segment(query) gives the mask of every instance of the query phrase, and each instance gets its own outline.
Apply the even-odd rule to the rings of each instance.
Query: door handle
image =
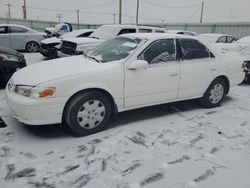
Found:
[[[179,74],[177,73],[171,73],[168,75],[173,76],[177,76]]]
[[[209,70],[213,71],[216,71],[218,69],[215,68],[213,68]]]

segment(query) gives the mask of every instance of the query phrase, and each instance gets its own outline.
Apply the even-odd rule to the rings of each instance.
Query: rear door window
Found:
[[[152,33],[152,29],[139,29],[139,33]]]
[[[231,43],[236,41],[234,37],[227,36],[227,43]]]
[[[27,30],[23,28],[14,26],[11,26],[10,29],[10,33],[23,33],[27,32]]]
[[[178,39],[180,47],[180,59],[185,60],[191,60],[195,59],[208,58],[212,56],[213,56],[211,52],[201,43],[198,41],[194,39]]]
[[[136,33],[136,29],[131,29],[133,28],[129,29],[131,28],[125,28],[127,29],[123,29],[117,34],[120,35],[130,33]]]
[[[224,37],[220,37],[217,41],[217,43],[227,43],[227,41],[226,36],[222,36]]]

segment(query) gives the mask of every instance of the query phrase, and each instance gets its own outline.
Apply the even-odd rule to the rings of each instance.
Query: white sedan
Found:
[[[222,53],[206,46],[196,38],[182,35],[156,34],[145,34],[128,34],[108,40],[96,48],[88,54],[53,60],[32,65],[20,70],[13,75],[6,88],[6,96],[8,105],[13,116],[19,121],[29,125],[55,124],[64,122],[75,132],[81,135],[86,135],[98,132],[106,128],[109,121],[112,116],[119,112],[125,111],[142,107],[183,100],[199,98],[202,104],[206,107],[215,107],[219,106],[224,96],[229,93],[229,88],[239,83],[243,79],[244,75],[240,65],[241,60],[232,54]]]

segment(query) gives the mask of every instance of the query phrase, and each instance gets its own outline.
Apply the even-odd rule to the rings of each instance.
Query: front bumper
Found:
[[[57,57],[57,49],[55,48],[45,48],[47,49],[43,48],[40,48],[40,52],[44,57],[55,58]]]
[[[19,95],[8,89],[8,85],[6,88],[6,99],[12,116],[20,122],[21,122],[28,125],[39,125],[54,124],[61,123],[63,110],[68,98],[64,97],[58,98],[54,98],[39,100],[26,97]]]
[[[61,58],[66,57],[70,57],[71,55],[63,53],[64,52],[58,51],[57,52],[57,56]]]

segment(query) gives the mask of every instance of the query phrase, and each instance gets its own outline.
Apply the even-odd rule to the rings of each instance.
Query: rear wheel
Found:
[[[103,94],[97,91],[91,91],[87,92],[81,93],[72,98],[68,105],[67,106],[65,111],[64,116],[65,121],[71,130],[75,133],[79,135],[87,135],[95,133],[104,130],[107,126],[108,121],[110,120],[111,114],[111,104],[108,98]]]
[[[217,79],[212,82],[202,98],[201,99],[200,101],[203,106],[209,108],[217,107],[220,106],[221,102],[223,99],[225,95],[226,91],[227,90],[225,81],[221,79]]]
[[[26,45],[26,50],[29,52],[37,52],[39,50],[39,46],[37,42],[31,41],[32,42],[28,42]]]

